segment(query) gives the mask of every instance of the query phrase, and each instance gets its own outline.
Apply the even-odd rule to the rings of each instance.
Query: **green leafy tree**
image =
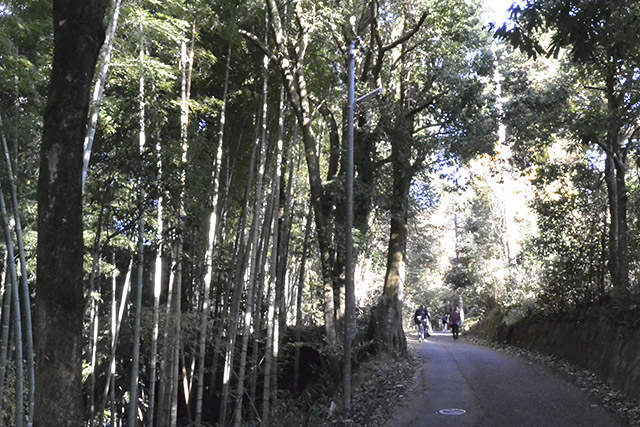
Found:
[[[636,146],[640,125],[638,121],[640,104],[640,77],[637,72],[637,65],[640,52],[640,23],[637,18],[640,11],[640,4],[623,0],[582,2],[574,1],[540,0],[527,3],[524,7],[516,6],[512,7],[512,18],[516,24],[514,28],[502,27],[496,32],[497,36],[504,38],[530,56],[546,55],[559,58],[576,68],[578,80],[571,97],[572,108],[568,117],[568,129],[574,139],[604,154],[604,174],[608,195],[608,207],[611,220],[608,235],[608,266],[615,297],[621,302],[628,295],[630,287],[629,262],[628,187],[629,154]]]
[[[540,176],[536,200],[534,206],[540,219],[540,233],[533,241],[533,250],[539,259],[545,260],[541,270],[545,285],[538,298],[543,308],[555,311],[565,310],[569,307],[580,307],[605,300],[606,250],[606,189],[599,178],[600,172],[574,155],[572,159],[564,159],[562,163],[551,163]]]
[[[428,11],[424,28],[413,37],[404,41],[398,48],[398,66],[386,70],[393,91],[381,120],[386,137],[390,145],[391,181],[392,192],[389,200],[390,216],[390,232],[385,283],[381,299],[373,316],[372,330],[374,339],[381,348],[390,348],[401,354],[406,351],[402,321],[403,284],[405,280],[405,259],[408,234],[409,192],[414,178],[419,171],[436,165],[431,161],[440,158],[446,161],[467,160],[478,153],[492,150],[497,123],[490,90],[491,58],[488,40],[481,30],[477,5],[453,1],[445,3],[424,3]],[[418,21],[415,10],[406,9],[399,17],[407,24]]]

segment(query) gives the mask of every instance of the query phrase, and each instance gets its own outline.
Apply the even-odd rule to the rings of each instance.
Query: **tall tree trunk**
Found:
[[[609,236],[609,268],[614,289],[614,296],[620,301],[624,300],[629,292],[629,265],[628,246],[629,232],[627,220],[627,209],[628,197],[627,193],[624,166],[619,165],[615,155],[608,153],[605,162],[605,180],[607,185],[608,193],[610,215]]]
[[[211,205],[211,212],[209,218],[209,236],[205,258],[205,267],[207,270],[204,279],[204,298],[202,306],[202,315],[200,323],[200,336],[198,362],[198,387],[196,399],[196,413],[195,420],[197,426],[202,422],[202,400],[204,393],[204,372],[206,351],[207,335],[207,327],[209,323],[211,283],[213,278],[214,265],[213,264],[214,251],[216,240],[216,236],[218,229],[218,219],[217,215],[220,210],[218,205],[220,182],[220,172],[222,169],[222,160],[227,101],[227,96],[229,89],[229,72],[231,61],[231,47],[228,48],[227,55],[227,64],[225,69],[224,86],[222,97],[222,110],[220,114],[220,130],[218,136],[218,147],[216,151],[216,158],[213,167],[211,179],[213,184],[211,190],[213,198]]]
[[[86,131],[83,148],[82,188],[84,188],[89,165],[93,141],[95,136],[104,89],[106,84],[114,38],[117,28],[121,6],[121,0],[115,0],[112,5],[111,18],[105,37],[104,43],[100,51],[98,62],[97,76],[91,97],[89,122]]]
[[[210,292],[214,269],[213,261],[218,222],[217,215],[219,211],[218,201],[219,199],[220,173],[222,166],[223,145],[226,116],[226,104],[227,100],[231,54],[231,49],[229,46],[226,64],[222,103],[222,109],[220,119],[220,127],[215,161],[212,167],[212,187],[211,192],[213,197],[209,221],[208,242],[205,257],[205,265],[206,271],[204,279],[203,301],[200,326],[199,347],[197,377],[197,387],[195,421],[196,425],[200,425],[202,418],[202,408],[204,389],[204,377],[206,348],[207,328],[209,323],[210,303]]]
[[[89,386],[87,393],[87,399],[89,410],[89,427],[93,426],[94,418],[96,412],[95,401],[97,355],[99,316],[99,300],[94,293],[96,278],[98,277],[101,254],[101,247],[102,221],[106,208],[103,204],[100,210],[97,221],[97,225],[96,234],[93,245],[92,264],[89,280],[89,287],[83,311],[83,319],[90,308],[90,324],[93,324],[93,330],[90,334],[88,339],[91,356]],[[99,288],[97,293],[100,294]]]
[[[259,226],[259,220],[261,216],[261,201],[256,199],[251,227],[251,240],[241,263],[240,269],[236,268],[236,283],[232,298],[231,310],[229,314],[229,336],[226,343],[226,351],[220,414],[219,423],[225,426],[227,417],[227,408],[231,383],[231,375],[235,354],[235,344],[237,336],[239,309],[243,288],[244,274],[252,249],[255,234]],[[260,148],[260,156],[257,167],[256,186],[256,195],[262,195],[265,170],[267,148],[268,144],[267,137],[268,97],[268,58],[265,56],[263,60],[263,76],[262,95],[260,111],[260,129],[259,138],[256,145]]]
[[[38,184],[38,227],[36,300],[35,309],[35,334],[38,338],[36,349],[36,386],[34,416],[34,424],[40,426],[80,426],[84,417],[82,390],[83,265],[82,184],[83,145],[89,106],[89,96],[98,53],[104,39],[104,17],[106,2],[102,0],[53,0],[54,54],[44,121]]]
[[[0,396],[4,396],[6,379],[8,347],[9,347],[11,314],[12,292],[13,286],[11,286],[9,270],[7,269],[4,275],[4,288],[3,299],[2,322],[2,331],[0,345]],[[4,407],[4,399],[0,397],[0,411],[3,411]],[[0,417],[0,426],[4,427],[4,417]],[[7,266],[12,261],[7,254],[6,261]]]
[[[98,314],[100,308],[97,298],[92,298],[91,300],[90,321],[92,325],[92,330],[89,342],[89,348],[91,356],[90,367],[89,389],[88,392],[89,422],[89,426],[92,427],[93,425],[95,410],[96,371],[97,363],[98,346],[99,326],[99,320],[100,318]]]
[[[169,402],[169,427],[177,426],[178,393],[179,387],[179,354],[181,343],[181,324],[182,310],[181,306],[182,294],[183,268],[184,238],[184,225],[183,220],[186,216],[185,204],[186,194],[186,176],[188,153],[189,98],[190,78],[190,57],[187,53],[186,40],[182,40],[181,50],[181,64],[182,72],[181,133],[182,151],[180,184],[181,188],[178,204],[179,223],[176,234],[173,275],[174,279],[174,307],[172,314],[170,350],[173,354],[171,358],[171,392]]]
[[[288,262],[292,222],[296,199],[292,196],[294,168],[294,151],[292,147],[292,141],[296,141],[297,134],[294,130],[294,136],[285,140],[286,128],[285,119],[288,112],[286,101],[286,93],[282,87],[281,93],[279,127],[280,155],[276,162],[276,167],[280,167],[279,178],[279,208],[277,221],[278,233],[278,243],[276,273],[276,290],[278,329],[278,348],[282,346],[286,334],[288,309],[287,300],[287,290]],[[277,379],[278,375],[277,368],[275,372]],[[277,382],[274,386],[277,390]]]
[[[284,333],[284,325],[286,325],[285,292],[285,280],[279,281],[278,268],[280,262],[286,263],[286,259],[282,261],[279,258],[285,256],[281,241],[283,236],[284,218],[281,202],[281,177],[283,166],[283,153],[285,118],[285,91],[281,90],[280,102],[279,125],[279,130],[276,153],[273,188],[274,208],[273,236],[272,259],[270,273],[270,282],[274,285],[275,293],[274,304],[273,337],[271,385],[271,392],[269,398],[272,399],[271,408],[277,404],[278,375],[278,363],[281,338],[281,333]]]
[[[278,144],[271,194],[269,198],[268,214],[265,219],[263,231],[263,253],[261,265],[266,265],[267,256],[270,256],[269,267],[269,271],[262,271],[258,280],[262,287],[266,285],[267,318],[265,323],[266,339],[264,361],[264,371],[262,402],[262,424],[268,426],[271,422],[270,418],[273,409],[277,403],[277,370],[279,347],[279,330],[278,313],[280,302],[284,297],[284,287],[279,293],[278,289],[277,276],[281,232],[280,223],[281,212],[280,205],[280,175],[282,168],[282,154],[283,134],[279,133]],[[280,129],[283,130],[284,99],[281,95],[280,115]],[[259,313],[262,311],[260,307],[255,312]],[[268,249],[269,245],[271,248],[270,255]],[[261,288],[260,295],[264,292]],[[259,305],[261,308],[262,300]],[[254,352],[258,351],[257,347]]]
[[[390,205],[391,209],[390,232],[385,281],[382,295],[371,319],[371,331],[376,347],[380,350],[389,350],[396,354],[407,356],[407,345],[402,323],[402,309],[404,293],[404,285],[406,276],[405,259],[408,231],[407,225],[408,217],[408,197],[410,185],[413,177],[411,163],[411,151],[412,143],[411,138],[407,138],[407,133],[398,131],[391,139],[392,150],[393,186]],[[412,125],[403,122],[404,129],[411,129]]]
[[[16,397],[15,408],[15,423],[16,427],[22,427],[24,420],[24,415],[23,390],[24,386],[23,369],[23,351],[21,310],[20,305],[19,288],[15,262],[13,235],[11,231],[2,188],[0,183],[0,215],[2,216],[4,233],[7,247],[8,261],[8,269],[10,274],[12,303],[12,311],[14,324],[15,348],[16,383],[15,392]]]
[[[268,312],[266,322],[266,331],[267,331],[264,362],[264,374],[262,416],[262,425],[266,427],[270,426],[271,407],[271,399],[274,392],[276,391],[272,389],[272,383],[271,379],[272,373],[273,354],[274,342],[274,328],[275,306],[275,299],[272,290],[272,278],[270,275],[268,284],[267,295]]]
[[[110,313],[110,318],[111,344],[111,348],[115,348],[117,344],[118,328],[119,323],[117,313],[118,313],[117,298],[117,276],[115,251],[112,251],[112,262],[113,270],[111,280],[112,285]],[[108,369],[108,379],[105,385],[105,391],[103,397],[103,403],[100,409],[98,426],[102,423],[102,417],[105,411],[106,405],[107,395],[110,394],[110,404],[111,424],[115,426],[116,424],[116,409],[115,386],[115,364],[110,363]],[[129,278],[125,278],[125,284],[123,287],[127,286]],[[130,269],[128,269],[126,274],[129,274]]]
[[[613,121],[608,130],[604,147],[606,156],[605,163],[605,181],[607,186],[610,215],[609,242],[609,268],[613,285],[614,297],[620,302],[624,301],[629,294],[629,229],[627,219],[627,213],[628,197],[626,179],[627,157],[627,145],[621,136],[620,127]],[[613,115],[619,112],[620,106],[616,95],[614,78],[612,77],[606,81],[606,92],[609,112]]]
[[[174,329],[172,325],[175,295],[174,284],[175,276],[173,272],[175,265],[174,257],[176,248],[172,248],[171,271],[169,278],[169,284],[167,294],[167,300],[164,313],[165,321],[162,343],[162,355],[159,376],[160,383],[155,425],[168,426],[170,421],[170,409],[173,384],[173,359],[174,353],[172,349],[175,344],[173,336]]]
[[[258,176],[258,184],[256,188],[254,213],[252,222],[250,251],[251,255],[250,271],[247,289],[247,296],[243,320],[242,341],[240,351],[240,359],[238,365],[238,379],[236,391],[236,400],[234,414],[234,426],[239,427],[242,423],[242,411],[243,399],[245,392],[245,377],[247,356],[251,325],[252,315],[259,316],[261,313],[254,313],[254,296],[257,283],[258,272],[260,267],[259,262],[259,258],[260,246],[258,241],[260,235],[259,230],[260,219],[262,216],[262,207],[264,203],[263,185],[261,185],[264,176],[266,165],[266,141],[263,141]],[[266,85],[264,95],[266,95]]]
[[[154,298],[153,313],[153,327],[151,341],[150,368],[150,381],[148,427],[153,427],[155,420],[156,396],[156,386],[157,382],[156,377],[158,348],[159,326],[160,298],[162,290],[163,278],[163,261],[162,257],[164,234],[164,220],[163,216],[164,200],[161,192],[157,200],[156,229],[155,239],[156,245],[156,252],[154,272],[154,286],[153,294]],[[162,166],[160,138],[156,145],[156,152],[158,156],[158,182],[162,182]]]
[[[301,257],[296,299],[296,343],[300,343],[301,338],[300,334],[303,323],[302,312],[302,305],[305,277],[307,254],[310,246],[309,239],[312,225],[311,224],[313,212],[311,206],[309,206],[305,228],[305,235]],[[300,383],[299,377],[300,365],[300,346],[295,346],[294,373],[294,395],[298,395]]]
[[[238,280],[243,277],[246,266],[247,250],[245,249],[246,245],[246,225],[249,207],[246,203],[242,208],[242,212],[237,230],[233,253],[235,259],[234,274],[231,279],[225,280],[225,287],[222,292],[221,299],[222,305],[218,316],[219,322],[215,336],[211,380],[211,389],[214,390],[217,385],[218,358],[221,352],[226,350],[228,344],[231,319],[230,313],[234,305],[233,300],[233,294],[237,293],[233,290],[231,286],[234,282],[234,289],[240,287]],[[249,200],[249,195],[253,185],[254,175],[257,173],[255,165],[257,152],[261,145],[258,137],[259,133],[258,129],[259,123],[256,123],[255,130],[255,143],[252,148],[249,163],[247,183],[245,189],[244,200]],[[224,381],[223,379],[222,396],[220,400],[220,415],[222,414],[222,410],[224,399]]]
[[[180,127],[181,155],[179,184],[181,188],[176,203],[176,208],[178,212],[178,223],[175,230],[173,262],[170,281],[172,285],[172,305],[167,307],[167,332],[165,333],[164,358],[162,363],[164,376],[162,387],[164,391],[160,399],[158,424],[164,426],[175,427],[177,420],[179,380],[179,355],[181,338],[182,296],[184,237],[184,218],[186,218],[186,180],[188,153],[188,133],[190,92],[193,58],[193,42],[189,53],[187,49],[187,39],[181,40],[180,57],[181,79],[181,104]]]
[[[256,293],[255,304],[253,311],[253,328],[254,332],[253,347],[251,361],[251,371],[249,383],[249,395],[252,402],[257,402],[257,382],[259,371],[259,367],[258,358],[264,356],[261,352],[261,344],[263,341],[263,330],[266,331],[266,327],[263,327],[262,311],[264,300],[265,283],[267,274],[266,267],[271,240],[274,210],[273,205],[275,201],[273,197],[268,197],[268,201],[260,234],[257,265],[256,286],[258,286]],[[252,408],[254,413],[252,419],[256,420],[260,419],[258,407],[253,403]]]
[[[286,35],[281,20],[276,0],[268,0],[267,5],[270,18],[270,27],[274,36],[276,48],[278,53],[272,57],[279,65],[289,98],[302,132],[302,139],[305,149],[311,196],[311,201],[315,214],[316,228],[321,256],[321,262],[325,301],[324,308],[325,329],[328,343],[332,347],[337,344],[337,339],[335,321],[333,287],[333,268],[332,264],[330,231],[328,222],[324,211],[324,201],[325,197],[321,179],[319,161],[312,128],[311,112],[304,71],[306,50],[308,46],[310,26],[304,17],[301,4],[297,1],[295,13],[300,25],[300,32],[297,36],[296,57],[290,59],[286,45]],[[256,37],[249,33],[241,31],[242,34],[264,47]]]
[[[132,360],[131,372],[129,389],[130,395],[127,425],[132,427],[136,426],[138,393],[139,371],[140,331],[141,306],[144,275],[144,259],[145,219],[144,204],[145,194],[143,186],[143,180],[141,176],[138,180],[138,208],[139,212],[138,229],[138,249],[136,295],[134,317]],[[139,56],[140,65],[139,92],[139,142],[140,166],[142,171],[144,162],[143,158],[146,139],[145,111],[146,107],[145,98],[145,81],[144,72],[145,52],[144,35],[141,23],[139,29],[141,38]]]
[[[267,140],[266,142],[268,79],[268,59],[265,55],[263,65],[263,92],[261,150],[260,160],[258,166],[257,184],[255,191],[255,203],[251,228],[250,259],[250,267],[249,280],[247,286],[247,297],[243,319],[242,340],[240,350],[240,359],[238,365],[238,381],[236,387],[236,399],[234,413],[234,426],[239,427],[242,423],[242,413],[243,399],[245,392],[245,377],[247,361],[248,345],[250,337],[250,329],[254,306],[254,298],[259,268],[260,251],[259,240],[260,220],[263,215],[262,208],[265,196],[263,186],[266,164]],[[254,314],[259,317],[259,312]]]
[[[111,393],[111,424],[115,424],[115,400],[114,395],[115,389],[114,384],[114,380],[116,372],[116,353],[119,334],[126,307],[129,294],[133,264],[133,257],[129,263],[122,290],[120,301],[120,305],[116,314],[116,306],[117,302],[115,297],[116,291],[116,284],[115,271],[112,280],[112,295],[111,318],[112,322],[111,333],[111,342],[108,377],[105,385],[102,402],[99,415],[98,425],[102,425],[102,418],[105,412],[107,396]]]
[[[12,164],[7,142],[4,134],[2,120],[0,114],[0,137],[7,167],[7,172],[11,193],[11,203],[12,211],[15,223],[15,228],[20,264],[20,288],[22,292],[21,298],[23,307],[25,332],[24,334],[26,355],[25,355],[27,366],[29,382],[28,393],[28,422],[32,423],[33,419],[35,390],[35,367],[34,362],[33,329],[31,315],[31,300],[29,288],[25,249],[24,240],[22,230],[19,205],[18,203],[16,177],[14,176]]]

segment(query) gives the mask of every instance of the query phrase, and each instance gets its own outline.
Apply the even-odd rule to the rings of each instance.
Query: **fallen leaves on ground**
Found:
[[[353,412],[352,421],[349,425],[367,427],[378,427],[383,426],[392,414],[392,410],[402,398],[407,388],[411,386],[413,373],[415,373],[416,359],[412,354],[407,358],[388,359],[369,368],[371,374],[354,392],[352,403]]]

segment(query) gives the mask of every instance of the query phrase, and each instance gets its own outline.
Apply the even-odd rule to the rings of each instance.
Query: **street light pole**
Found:
[[[352,344],[355,325],[355,290],[353,278],[353,188],[354,162],[354,115],[355,103],[354,99],[355,85],[355,54],[357,40],[350,42],[348,61],[348,83],[346,153],[346,182],[345,186],[346,196],[345,271],[345,319],[344,362],[344,384],[343,391],[345,415],[347,419],[351,417],[351,362]]]
[[[346,168],[345,191],[346,204],[345,257],[345,322],[344,345],[344,378],[343,391],[345,415],[348,420],[351,416],[351,366],[352,344],[355,333],[355,286],[353,276],[353,248],[353,191],[354,169],[354,111],[357,104],[364,102],[380,94],[382,90],[380,87],[355,100],[355,55],[359,38],[350,43],[348,58],[348,96],[346,110],[347,117],[346,138]]]

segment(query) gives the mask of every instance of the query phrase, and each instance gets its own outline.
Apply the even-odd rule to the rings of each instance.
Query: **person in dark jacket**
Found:
[[[462,320],[460,310],[459,306],[458,308],[457,306],[455,310],[451,315],[449,320],[449,324],[451,328],[454,340],[457,340],[459,337],[459,329],[462,324]]]
[[[428,312],[424,306],[421,304],[414,314],[414,323],[418,326],[419,330],[419,342],[424,341],[425,325],[428,318]]]

